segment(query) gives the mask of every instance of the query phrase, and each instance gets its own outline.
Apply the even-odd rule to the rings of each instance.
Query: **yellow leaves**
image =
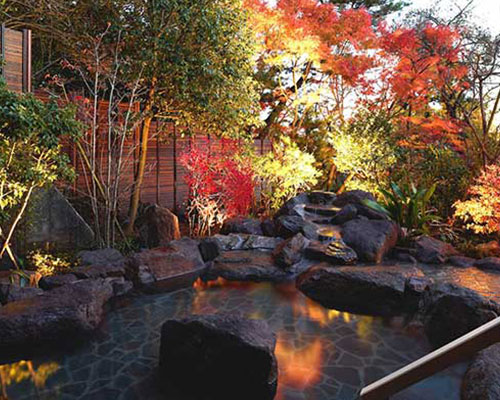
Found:
[[[306,190],[314,186],[317,182],[320,172],[314,167],[315,159],[313,155],[301,151],[296,144],[286,137],[284,137],[281,142],[276,144],[274,153],[270,153],[258,158],[255,163],[255,171],[256,177],[263,187],[262,195],[264,206],[267,210],[275,210],[279,208],[283,202],[294,196],[300,191]]]
[[[31,265],[35,268],[37,273],[41,276],[50,276],[55,274],[68,272],[71,267],[71,263],[66,260],[47,253],[43,253],[39,251],[34,252],[30,253],[29,258]]]
[[[489,165],[476,180],[474,185],[469,189],[472,196],[469,200],[463,201],[459,201],[454,204],[455,210],[455,217],[463,221],[467,229],[469,229],[478,234],[488,234],[500,232],[500,165]]]

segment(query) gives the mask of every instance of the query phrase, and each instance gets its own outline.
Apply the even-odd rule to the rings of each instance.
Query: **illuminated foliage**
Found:
[[[186,170],[185,180],[189,188],[189,198],[187,206],[187,214],[192,234],[196,236],[204,236],[210,233],[215,226],[221,226],[225,219],[235,216],[247,216],[252,206],[254,193],[253,172],[249,158],[245,153],[243,147],[239,146],[237,141],[222,139],[219,147],[211,151],[209,144],[205,142],[201,144],[191,144],[180,157],[181,164]]]
[[[36,369],[32,361],[25,361],[23,360],[12,364],[0,365],[0,398],[8,400],[7,387],[12,384],[17,384],[30,379],[36,388],[43,388],[48,378],[58,371],[60,367],[56,362],[49,362],[40,364]]]
[[[44,253],[38,250],[30,253],[28,257],[30,262],[30,266],[41,276],[39,277],[47,276],[51,276],[56,274],[67,273],[71,267],[71,263],[65,259],[48,253]]]
[[[77,136],[80,131],[80,126],[74,118],[74,111],[70,108],[61,108],[55,103],[44,104],[30,95],[19,95],[7,90],[4,84],[0,81],[0,236],[2,243],[0,250],[0,259],[6,252],[17,266],[17,261],[10,247],[10,242],[19,223],[32,197],[33,191],[37,188],[53,183],[58,179],[71,179],[75,175],[69,164],[69,159],[61,150],[60,137],[65,134],[69,136]]]
[[[389,172],[396,161],[394,147],[390,142],[391,127],[384,123],[384,119],[372,114],[364,113],[337,128],[335,126],[329,136],[330,143],[334,150],[333,162],[338,172],[347,175],[342,189],[348,190],[359,189],[377,193],[378,187],[387,185]]]
[[[293,197],[302,191],[306,191],[310,189],[315,185],[320,174],[318,170],[314,167],[315,160],[312,155],[301,151],[296,144],[288,138],[283,138],[282,141],[274,146],[274,151],[255,160],[255,176],[261,187],[260,198],[262,208],[268,213],[275,211],[287,200]]]
[[[456,210],[455,216],[464,222],[467,228],[478,234],[485,234],[500,233],[500,163],[487,166],[480,176],[476,180],[469,190],[470,199],[465,201],[458,201],[455,205]]]

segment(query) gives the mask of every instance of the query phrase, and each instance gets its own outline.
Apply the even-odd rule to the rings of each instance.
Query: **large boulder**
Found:
[[[205,280],[214,280],[218,278],[222,278],[231,281],[242,281],[261,282],[265,281],[280,282],[290,278],[290,273],[275,264],[271,251],[259,250],[237,250],[223,252],[215,259],[211,267],[205,272],[203,276]]]
[[[410,305],[405,295],[405,290],[409,279],[413,277],[423,277],[423,272],[414,267],[390,266],[358,266],[332,267],[325,263],[321,263],[311,268],[299,276],[297,280],[297,288],[307,296],[328,308],[363,314],[391,316],[411,311],[414,300],[412,296]]]
[[[275,336],[264,321],[245,319],[240,317],[227,315],[206,315],[204,316],[194,316],[184,319],[166,321],[162,326],[160,352],[160,373],[163,380],[175,386],[183,393],[196,399],[217,400],[272,400],[276,393],[278,373],[277,362],[274,352],[276,341]]]
[[[228,235],[215,235],[201,242],[202,243],[206,241],[215,243],[217,246],[220,252],[234,250],[254,250],[258,249],[265,250],[274,250],[284,239],[257,235],[241,234],[230,234]]]
[[[263,233],[260,220],[251,218],[234,217],[229,219],[225,221],[222,227],[220,233],[226,235],[232,233],[239,233],[255,235],[263,236]]]
[[[497,271],[500,271],[500,258],[496,257],[489,257],[479,260],[475,261],[474,264],[475,267],[481,269]]]
[[[120,263],[116,264],[100,264],[88,265],[77,267],[71,269],[71,273],[79,279],[85,279],[113,277],[121,277],[125,276],[126,272],[126,268],[125,263]]]
[[[19,285],[15,284],[0,283],[0,304],[4,304],[30,298],[42,294],[43,290],[38,288],[32,287],[20,287]]]
[[[306,222],[301,216],[291,215],[293,216],[281,216],[277,218],[275,223],[277,235],[284,238],[289,238],[294,236],[299,233],[301,233]]]
[[[424,263],[433,264],[442,264],[447,262],[451,256],[456,256],[460,254],[452,245],[425,235],[417,239],[415,243],[416,252],[416,256],[417,260]]]
[[[331,205],[336,200],[337,196],[334,192],[322,191],[313,191],[308,193],[308,199],[311,204],[326,205]]]
[[[420,312],[423,318],[426,333],[431,343],[436,347],[440,347],[484,324],[500,315],[500,308],[498,304],[480,295],[473,290],[452,284],[446,283],[432,285],[427,289],[422,297],[420,305]]]
[[[494,240],[489,242],[477,245],[476,248],[477,253],[479,257],[483,258],[494,257],[500,257],[500,243]]]
[[[399,233],[398,225],[390,221],[382,220],[376,220],[356,219],[348,222],[342,226],[342,237],[345,243],[357,253],[359,259],[363,261],[370,262],[380,263],[385,255],[397,244]]]
[[[291,238],[284,241],[277,246],[273,252],[273,256],[275,263],[284,268],[288,268],[297,263],[302,259],[303,254],[304,250],[308,245],[310,241],[301,234],[299,233]]]
[[[97,280],[86,280],[68,284],[36,296],[10,303],[0,308],[0,352],[7,352],[19,347],[32,347],[73,337],[81,334],[85,334],[95,329],[101,321],[104,312],[102,307],[113,295],[113,289],[111,283],[102,279]]]
[[[155,204],[148,206],[138,220],[136,224],[141,242],[150,248],[154,248],[167,245],[171,241],[181,239],[178,217],[168,209]]]
[[[282,216],[299,216],[303,217],[304,213],[304,205],[309,203],[309,197],[307,193],[302,193],[285,202],[285,204],[275,213],[275,218]]]
[[[327,262],[334,265],[351,265],[356,263],[357,259],[357,254],[340,239],[335,239],[328,243],[324,243],[316,241],[311,242],[305,251],[305,255],[308,259]]]
[[[461,395],[461,400],[496,400],[500,399],[500,344],[495,344],[477,354],[477,355],[469,366],[465,374],[462,382]]]
[[[44,290],[51,290],[63,286],[67,284],[73,283],[79,279],[73,274],[67,273],[69,274],[54,275],[50,276],[42,277],[39,282],[39,287]]]
[[[111,248],[104,248],[106,249],[90,250],[80,251],[77,255],[80,261],[81,265],[116,265],[125,263],[125,258],[118,250]]]
[[[469,257],[456,255],[458,256],[453,256],[449,257],[448,262],[455,267],[466,268],[474,266],[474,265],[477,260]]]
[[[94,243],[95,236],[91,227],[86,223],[84,219],[75,209],[70,202],[55,186],[35,190],[31,204],[25,215],[27,219],[26,231],[22,233],[28,247],[38,247],[45,246],[50,244],[50,248],[54,248],[68,250],[87,248],[91,247]]]
[[[189,286],[198,278],[205,268],[205,264],[200,253],[197,241],[188,238],[184,238],[177,241],[173,241],[167,246],[142,251],[133,255],[130,259],[127,276],[132,280],[140,287],[147,290],[153,290],[166,291]]]
[[[331,224],[336,225],[342,225],[347,222],[355,218],[356,217],[358,212],[356,206],[352,204],[348,204],[343,207],[336,214],[331,220]]]
[[[333,205],[340,207],[344,207],[348,204],[362,205],[365,200],[375,201],[375,197],[370,193],[365,191],[359,190],[350,190],[352,191],[347,191],[340,194],[337,197],[333,202]]]

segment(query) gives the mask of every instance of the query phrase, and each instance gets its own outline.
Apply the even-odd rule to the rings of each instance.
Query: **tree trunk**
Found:
[[[134,231],[134,226],[138,211],[140,199],[140,192],[144,177],[146,165],[148,146],[150,126],[153,117],[149,115],[145,119],[141,130],[140,147],[140,155],[137,176],[135,181],[131,198],[131,201],[129,213],[129,222],[125,232],[126,236],[132,236]]]

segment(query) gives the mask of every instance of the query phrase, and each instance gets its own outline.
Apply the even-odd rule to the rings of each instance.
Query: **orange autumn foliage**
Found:
[[[467,88],[466,77],[467,69],[461,61],[463,48],[460,33],[453,27],[429,24],[418,29],[402,27],[390,28],[382,22],[376,28],[368,11],[362,8],[341,11],[334,5],[313,0],[279,0],[274,4],[261,0],[247,0],[246,5],[251,15],[251,22],[259,42],[259,68],[266,73],[277,71],[271,79],[269,91],[262,96],[263,109],[277,110],[280,116],[273,121],[279,125],[278,131],[288,134],[290,125],[294,128],[301,125],[299,113],[311,107],[311,103],[324,107],[330,112],[340,112],[339,118],[344,118],[345,104],[348,100],[348,93],[354,93],[358,103],[376,112],[385,112],[402,133],[401,144],[420,148],[434,142],[446,142],[459,151],[462,147],[462,124],[449,116],[445,111],[435,107],[443,90],[459,91]],[[322,94],[308,97],[309,102],[301,101],[299,91],[303,97],[308,91]],[[324,96],[321,87],[329,91],[329,96]]]

